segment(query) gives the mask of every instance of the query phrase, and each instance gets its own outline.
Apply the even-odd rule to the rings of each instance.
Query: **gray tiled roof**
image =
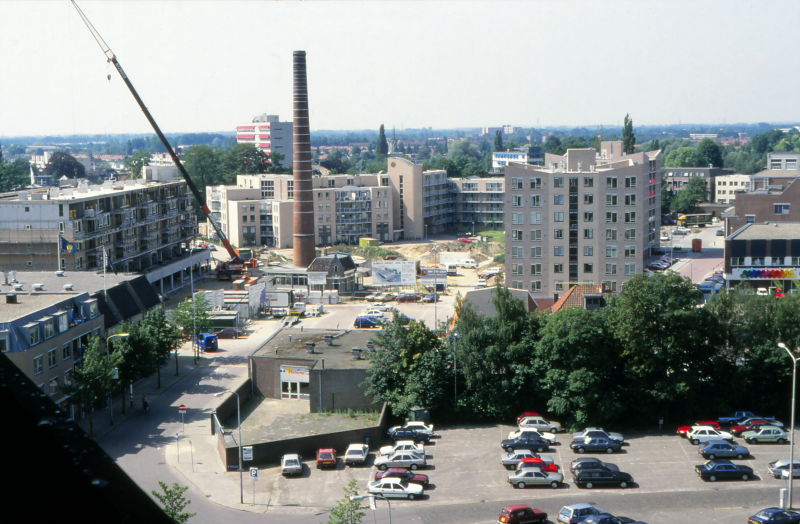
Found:
[[[751,224],[731,236],[729,240],[777,240],[800,239],[800,223],[794,222],[772,222],[774,223],[756,224]]]

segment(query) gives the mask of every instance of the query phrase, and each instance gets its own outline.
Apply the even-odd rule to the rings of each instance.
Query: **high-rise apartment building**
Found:
[[[251,123],[236,125],[236,134],[237,144],[252,144],[269,155],[272,151],[286,155],[282,164],[285,167],[293,167],[293,122],[281,122],[278,115],[263,114],[255,117]]]
[[[621,155],[621,142],[603,142],[599,153],[592,149],[570,149],[562,156],[546,154],[544,167],[510,163],[505,169],[506,272],[505,280],[508,287],[528,290],[535,295],[550,296],[562,294],[574,284],[605,284],[608,291],[618,291],[626,280],[643,271],[644,262],[651,248],[659,245],[661,151]]]

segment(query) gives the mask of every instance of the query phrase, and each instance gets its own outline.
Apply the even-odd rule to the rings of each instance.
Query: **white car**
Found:
[[[525,436],[536,436],[552,444],[558,441],[554,433],[546,432],[532,428],[520,428],[519,430],[510,432],[508,438],[510,440],[516,439],[525,434]]]
[[[384,312],[381,310],[373,308],[371,308],[367,310],[362,312],[360,316],[372,317],[381,318],[381,320],[384,316]]]
[[[298,454],[288,454],[281,457],[281,474],[285,476],[302,474],[303,469],[303,465]]]
[[[420,456],[410,451],[401,451],[388,455],[383,455],[375,459],[374,465],[379,469],[385,471],[389,468],[403,468],[415,470],[426,465],[426,460],[424,456]]]
[[[369,447],[364,444],[351,444],[345,453],[344,460],[345,465],[353,466],[354,465],[363,465],[367,460],[369,452]]]
[[[421,456],[425,456],[425,450],[423,445],[417,444],[413,441],[409,440],[402,440],[395,443],[396,444],[381,447],[379,451],[379,455],[389,455],[397,451],[410,451]]]
[[[519,429],[533,429],[555,433],[561,431],[561,425],[556,422],[546,420],[538,416],[525,416],[519,423]]]
[[[413,429],[419,433],[426,434],[433,437],[434,431],[434,426],[431,424],[426,424],[421,421],[408,421],[405,426],[399,426],[393,427],[389,430],[389,434],[390,433],[398,429]]]
[[[380,303],[376,303],[371,305],[369,309],[371,310],[375,310],[385,312],[391,311],[396,308],[393,308],[395,307],[382,302]]]
[[[498,274],[502,272],[502,269],[499,267],[493,267],[484,271],[483,275],[486,276],[493,276]]]
[[[700,442],[712,440],[733,440],[733,437],[730,433],[722,431],[718,431],[709,426],[693,426],[687,433],[686,438],[694,445],[698,445]]]
[[[409,483],[403,480],[397,478],[387,477],[376,481],[370,482],[367,490],[368,494],[378,494],[388,498],[406,498],[412,500],[421,496],[423,492],[423,488],[420,484]]]

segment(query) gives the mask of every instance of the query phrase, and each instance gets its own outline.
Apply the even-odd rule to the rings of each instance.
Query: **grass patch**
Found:
[[[494,242],[503,242],[505,233],[503,230],[489,230],[487,231],[481,231],[477,232],[477,235],[485,236]]]
[[[371,411],[360,411],[348,409],[349,410],[341,410],[325,411],[304,415],[304,422],[313,422],[315,418],[325,418],[336,415],[357,420],[367,425],[375,425],[379,422],[380,413]]]
[[[333,246],[333,250],[343,252],[350,253],[351,255],[360,256],[368,260],[384,259],[389,255],[401,256],[397,251],[396,251],[380,247],[365,247],[357,246],[338,245]]]
[[[493,262],[500,263],[505,263],[505,253],[501,253],[503,254],[496,255],[493,259]]]

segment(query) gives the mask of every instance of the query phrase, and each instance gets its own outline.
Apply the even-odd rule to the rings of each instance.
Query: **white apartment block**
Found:
[[[293,122],[281,122],[278,115],[271,115],[263,114],[254,118],[251,123],[236,125],[236,134],[237,144],[252,144],[269,155],[272,151],[286,155],[282,163],[283,167],[291,167],[293,162]]]
[[[767,154],[767,169],[770,170],[798,171],[798,166],[800,159],[800,153],[796,152],[771,152]]]
[[[562,156],[547,154],[542,167],[511,163],[505,170],[506,264],[505,283],[512,288],[528,290],[535,295],[548,296],[562,295],[574,284],[605,284],[608,290],[615,292],[621,289],[622,283],[644,270],[644,262],[651,250],[659,245],[661,151],[621,155],[621,142],[603,142],[599,154],[593,149],[570,149]]]
[[[711,201],[720,204],[735,204],[735,195],[738,193],[751,191],[753,188],[751,175],[733,174],[734,175],[717,176],[713,178],[714,186],[713,193]]]

